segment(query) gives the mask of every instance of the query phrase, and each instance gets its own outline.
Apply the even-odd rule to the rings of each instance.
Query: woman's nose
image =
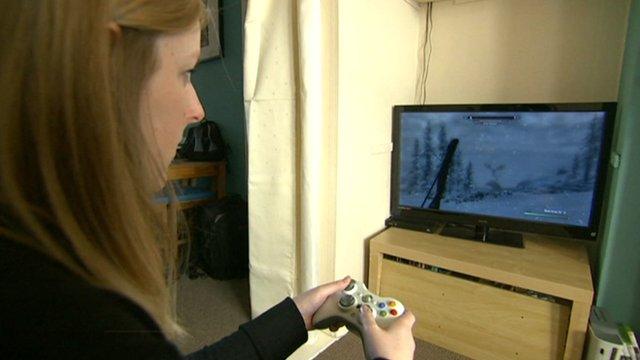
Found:
[[[189,123],[198,122],[204,118],[205,114],[203,107],[194,89],[192,93],[192,97],[187,111],[186,118]]]
[[[196,122],[202,120],[205,116],[204,110],[202,105],[199,99],[196,99],[196,104],[193,115],[193,121]]]

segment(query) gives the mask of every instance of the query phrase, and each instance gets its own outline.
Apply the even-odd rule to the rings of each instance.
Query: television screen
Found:
[[[451,213],[487,216],[497,218],[589,228],[594,225],[601,182],[601,173],[609,112],[603,107],[588,109],[568,105],[564,107],[538,107],[506,106],[493,109],[459,105],[455,106],[434,106],[412,107],[398,112],[399,150],[399,157],[397,206],[404,209],[421,209]]]

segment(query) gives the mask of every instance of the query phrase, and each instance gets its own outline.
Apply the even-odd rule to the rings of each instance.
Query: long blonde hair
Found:
[[[139,116],[140,96],[143,86],[156,67],[155,39],[162,34],[185,31],[206,19],[202,0],[117,0],[105,1],[65,0],[42,0],[38,1],[6,1],[0,16],[0,135],[0,236],[24,244],[53,258],[93,285],[125,295],[145,309],[169,338],[174,338],[182,329],[177,323],[167,280],[171,276],[176,249],[175,236],[169,233],[167,223],[152,199],[164,171],[157,162],[145,133],[148,124],[142,124]],[[110,25],[117,24],[120,32],[109,31]]]

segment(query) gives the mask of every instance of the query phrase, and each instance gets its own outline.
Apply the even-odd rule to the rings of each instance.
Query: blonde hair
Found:
[[[164,173],[154,155],[139,115],[140,94],[145,83],[156,67],[155,40],[159,35],[185,31],[206,20],[202,0],[117,0],[107,1],[44,0],[5,2],[0,18],[0,83],[3,93],[0,100],[0,236],[24,244],[53,258],[94,286],[114,291],[131,299],[147,311],[170,339],[182,332],[177,322],[167,279],[172,277],[176,246],[174,234],[170,234],[164,214],[152,200],[158,184]],[[108,31],[116,23],[121,32]]]

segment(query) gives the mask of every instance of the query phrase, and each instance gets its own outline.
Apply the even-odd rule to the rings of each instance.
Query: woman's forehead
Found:
[[[174,34],[161,35],[156,42],[162,56],[169,56],[174,58],[178,61],[188,61],[192,60],[197,61],[200,53],[200,32],[199,28],[194,28],[188,31]]]

